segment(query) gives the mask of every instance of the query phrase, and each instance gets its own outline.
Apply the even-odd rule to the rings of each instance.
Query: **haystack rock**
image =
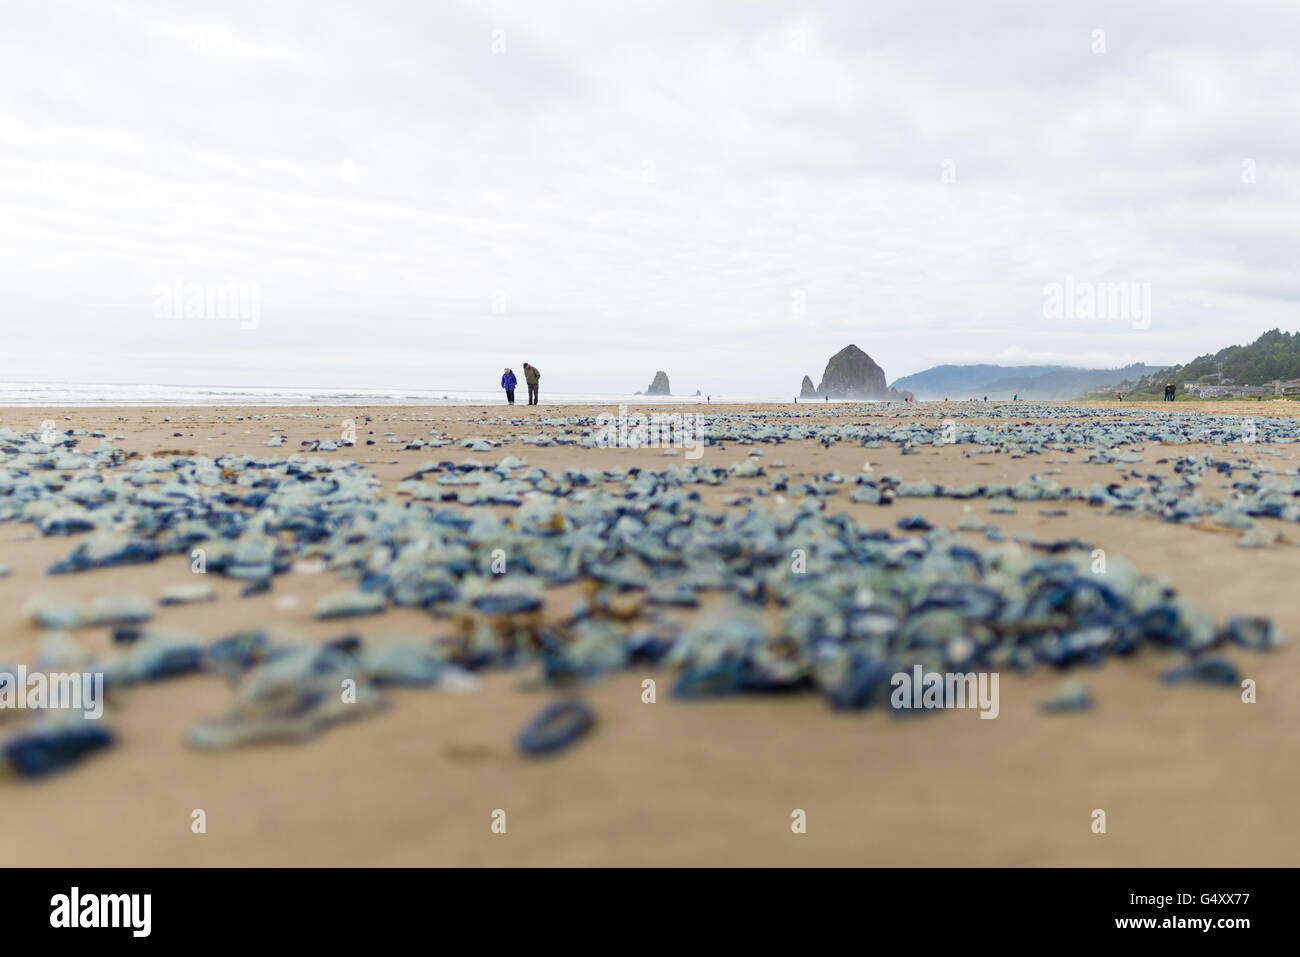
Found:
[[[891,398],[884,371],[864,352],[855,345],[851,344],[836,354],[829,360],[815,394],[838,399],[882,399]]]
[[[646,391],[646,395],[671,395],[668,377],[664,371],[657,371],[652,382]]]
[[[813,382],[809,376],[805,375],[803,378],[799,395],[800,398],[805,398],[816,397],[816,393]]]

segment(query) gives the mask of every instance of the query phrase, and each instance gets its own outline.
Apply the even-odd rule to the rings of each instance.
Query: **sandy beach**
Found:
[[[515,731],[548,699],[520,670],[487,672],[476,690],[398,689],[383,712],[329,729],[310,741],[203,754],[185,746],[185,728],[226,709],[232,690],[215,675],[192,675],[133,688],[109,706],[118,743],[63,772],[41,780],[4,779],[0,840],[9,864],[90,866],[375,865],[723,865],[1180,866],[1300,864],[1300,834],[1289,822],[1300,777],[1300,654],[1292,644],[1272,652],[1225,651],[1257,685],[1257,704],[1243,704],[1235,690],[1161,683],[1166,658],[1151,652],[1074,671],[1097,701],[1087,713],[1044,716],[1037,706],[1059,673],[1002,674],[1000,715],[987,721],[968,711],[903,722],[881,712],[834,712],[819,695],[754,696],[687,703],[667,694],[668,671],[640,669],[603,676],[580,692],[599,717],[591,736],[551,759],[525,758],[514,746]],[[54,426],[122,436],[114,445],[138,456],[292,456],[305,440],[336,439],[351,419],[358,445],[308,455],[358,462],[380,480],[385,497],[423,463],[447,459],[495,462],[512,453],[553,474],[572,468],[662,468],[679,462],[654,449],[521,445],[519,436],[563,432],[553,420],[616,409],[542,407],[12,408],[0,410],[0,422],[24,433]],[[1079,538],[1172,583],[1220,620],[1234,614],[1270,615],[1288,637],[1300,635],[1300,612],[1291,592],[1300,571],[1300,528],[1272,519],[1284,538],[1270,548],[1239,549],[1237,533],[1126,515],[1071,502],[1063,515],[1041,503],[1019,502],[1015,514],[992,514],[990,500],[918,499],[885,506],[852,503],[845,491],[826,505],[875,529],[914,513],[950,530],[968,513],[1039,540]],[[45,569],[74,550],[77,537],[43,537],[29,524],[0,524],[0,662],[30,661],[42,634],[22,608],[38,592],[79,599],[124,591],[149,597],[196,579],[184,555],[146,564],[51,577]],[[272,592],[241,599],[243,583],[208,574],[216,602],[159,609],[154,622],[210,641],[244,628],[281,628],[322,642],[350,633],[369,641],[393,632],[435,635],[449,624],[409,607],[338,623],[313,619],[315,602],[342,586],[330,572],[299,570],[276,577]],[[906,453],[798,439],[762,451],[794,479],[819,473],[898,472],[906,481],[1014,483],[1050,469],[1057,483],[1075,487],[1116,480],[1115,465],[1083,463],[1084,454],[968,457],[961,443]],[[770,416],[770,421],[919,421],[931,427],[964,404],[923,403],[814,409],[805,404],[748,408],[673,405],[664,412]],[[1170,470],[1158,460],[1203,454],[1256,460],[1295,475],[1300,445],[1143,444],[1138,472]],[[1300,429],[1300,403],[1178,404],[1179,413],[1280,418]],[[716,509],[767,507],[769,503],[728,504],[767,480],[738,478],[699,493]],[[404,447],[431,436],[456,441],[475,436],[513,440],[488,452]],[[701,464],[722,468],[746,459],[750,447],[704,448]],[[113,651],[109,628],[78,628],[75,637],[100,654]],[[1099,417],[1161,409],[1163,403],[1083,405]],[[1202,497],[1228,499],[1240,474],[1205,480]],[[1014,406],[1003,402],[964,422],[1016,422]],[[580,591],[570,586],[548,594],[547,614],[562,614]],[[660,679],[656,704],[640,700],[646,677]],[[791,833],[793,810],[807,812],[807,834]],[[1107,833],[1092,833],[1091,814],[1106,810]],[[190,830],[195,809],[206,812],[206,834]],[[498,808],[508,815],[505,835],[491,829]],[[264,444],[277,426],[286,437],[279,449]]]

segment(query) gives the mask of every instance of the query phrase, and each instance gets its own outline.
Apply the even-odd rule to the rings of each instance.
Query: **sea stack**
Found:
[[[839,399],[886,399],[891,397],[884,371],[864,352],[855,345],[851,344],[830,358],[828,362],[815,395]]]
[[[645,395],[671,395],[668,377],[665,372],[661,370],[656,372],[652,382],[646,391]]]
[[[799,396],[801,398],[811,398],[817,395],[814,385],[810,377],[805,375],[802,381]]]

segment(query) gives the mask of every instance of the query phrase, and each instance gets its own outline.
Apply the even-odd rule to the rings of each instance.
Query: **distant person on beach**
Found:
[[[534,405],[538,404],[538,391],[540,375],[540,371],[535,367],[525,362],[523,365],[524,374],[528,393],[528,405]]]
[[[505,391],[508,404],[513,405],[515,397],[515,388],[517,384],[517,380],[512,370],[507,367],[504,371],[501,381],[501,386]]]
[[[1175,393],[1175,386],[1171,382],[1165,385],[1164,394],[1164,401],[1174,401]]]

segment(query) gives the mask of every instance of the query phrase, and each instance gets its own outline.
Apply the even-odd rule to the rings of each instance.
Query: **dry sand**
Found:
[[[549,761],[525,759],[514,749],[513,734],[546,698],[520,688],[521,673],[494,673],[475,692],[399,691],[386,712],[330,730],[307,744],[261,746],[217,754],[188,751],[181,738],[191,722],[226,710],[230,689],[217,677],[193,676],[134,689],[111,712],[120,744],[49,780],[0,780],[0,846],[12,865],[1300,865],[1300,830],[1291,819],[1300,777],[1300,653],[1290,646],[1272,654],[1229,653],[1258,684],[1258,704],[1245,705],[1233,690],[1164,686],[1157,677],[1169,661],[1153,653],[1078,673],[1099,703],[1087,714],[1043,717],[1035,706],[1059,675],[1001,676],[1001,716],[980,721],[973,710],[902,722],[882,713],[834,714],[817,695],[685,703],[673,700],[663,679],[657,704],[641,703],[641,671],[606,677],[583,692],[599,715],[598,728],[583,744]],[[43,422],[125,435],[121,448],[141,452],[292,454],[302,439],[337,438],[344,418],[378,444],[328,454],[367,463],[388,489],[427,460],[467,458],[465,449],[400,451],[383,439],[521,432],[494,419],[508,410],[498,407],[0,409],[0,422],[33,431]],[[912,500],[892,507],[853,505],[842,492],[827,506],[879,528],[915,511],[952,528],[968,506],[1009,534],[1025,529],[1044,539],[1079,537],[1167,578],[1219,617],[1234,613],[1271,614],[1288,635],[1300,636],[1300,614],[1293,596],[1300,569],[1300,528],[1284,527],[1289,542],[1264,550],[1237,549],[1234,535],[1111,515],[1073,503],[1065,517],[1047,517],[1035,503],[1018,503],[1017,515],[989,515],[989,501]],[[26,660],[39,635],[20,609],[38,591],[90,597],[120,590],[155,596],[167,585],[194,582],[186,558],[54,578],[43,570],[73,549],[73,538],[42,538],[28,525],[0,525],[0,560],[12,573],[0,581],[0,661]],[[325,640],[350,631],[371,639],[393,631],[436,632],[442,625],[408,609],[340,624],[311,620],[314,601],[341,586],[331,575],[290,573],[267,595],[240,600],[240,583],[214,577],[216,604],[162,609],[156,621],[213,639],[243,626],[282,625]],[[891,448],[868,451],[872,467],[914,480],[1012,481],[1054,468],[1062,485],[1108,481],[1117,474],[1110,465],[1047,465],[1040,456],[963,458],[958,445],[906,456]],[[492,462],[513,453],[547,469],[678,464],[653,450],[542,448],[516,445],[474,458]],[[799,442],[761,449],[790,474],[861,470],[865,450]],[[1300,407],[1289,403],[1179,405],[1178,411],[1295,416]],[[1169,469],[1156,459],[1225,447],[1146,445],[1140,470]],[[518,406],[509,413],[520,418],[612,411]],[[746,446],[706,450],[703,463],[722,466],[745,457]],[[713,505],[763,481],[734,480],[704,494]],[[1276,468],[1297,468],[1300,446],[1279,446],[1282,455],[1260,458]],[[906,413],[930,421],[944,416],[943,405],[917,405]],[[1093,834],[1090,814],[1099,807],[1108,813],[1108,833]],[[287,428],[284,448],[262,445],[275,424]],[[77,636],[107,648],[107,629],[81,629]],[[791,833],[792,810],[807,812],[807,834]],[[207,834],[191,833],[193,810],[206,811]],[[506,810],[507,834],[491,832],[494,810]],[[1228,495],[1219,476],[1202,494]]]

